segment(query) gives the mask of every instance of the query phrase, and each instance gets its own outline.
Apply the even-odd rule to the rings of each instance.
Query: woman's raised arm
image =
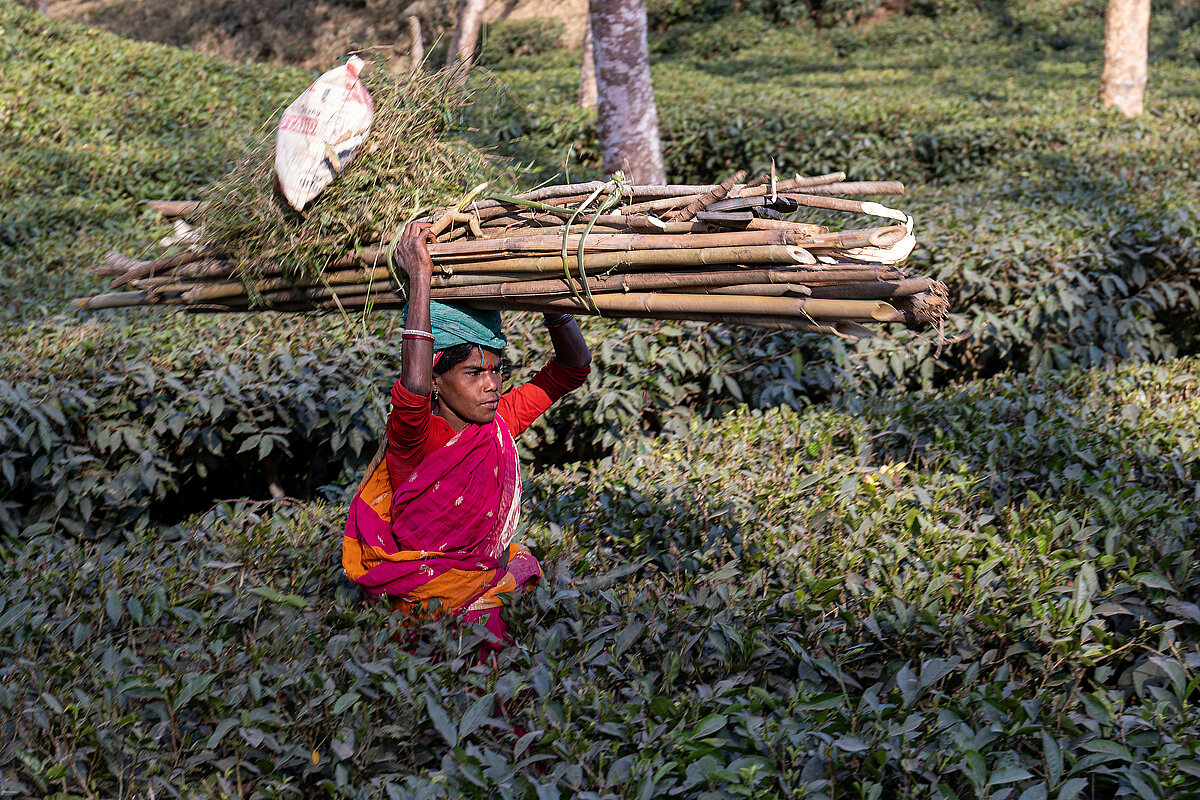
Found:
[[[433,335],[431,331],[430,306],[430,288],[434,265],[428,251],[428,243],[435,240],[428,223],[409,222],[396,249],[397,260],[408,275],[408,306],[404,332],[402,338],[401,369],[401,385],[412,394],[428,397],[432,390]]]
[[[591,353],[574,317],[569,314],[546,314],[544,318],[544,324],[549,331],[554,349],[554,358],[566,367],[581,368],[589,366],[591,362]]]

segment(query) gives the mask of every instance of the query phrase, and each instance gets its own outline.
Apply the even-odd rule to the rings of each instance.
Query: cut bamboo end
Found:
[[[149,304],[146,293],[141,291],[130,291],[126,292],[112,292],[84,298],[75,298],[71,303],[78,309],[91,311],[105,309],[140,306]]]

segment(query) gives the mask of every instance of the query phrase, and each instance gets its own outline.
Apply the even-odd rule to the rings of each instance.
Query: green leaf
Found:
[[[639,621],[635,621],[623,629],[618,635],[614,647],[614,657],[618,658],[634,644],[641,636],[645,629],[645,624]]]
[[[956,655],[949,658],[935,658],[927,660],[922,664],[920,678],[920,688],[928,688],[955,670],[962,661],[961,657]]]
[[[995,770],[988,779],[988,786],[995,786],[1027,779],[1032,778],[1033,774],[1025,768],[1016,766],[1002,766]]]
[[[920,689],[920,682],[909,664],[906,663],[899,671],[896,676],[896,682],[901,694],[904,706],[909,706],[917,699]]]
[[[336,716],[341,714],[356,703],[362,697],[357,691],[348,691],[340,697],[335,702],[332,709],[332,714]]]
[[[457,728],[446,712],[429,691],[422,694],[425,702],[426,708],[435,729],[450,747],[457,747],[460,740]]]
[[[219,723],[205,745],[205,749],[214,749],[228,733],[231,730],[241,724],[241,720],[237,718],[228,718]]]
[[[310,607],[309,603],[299,595],[291,594],[282,594],[269,587],[264,586],[251,588],[248,592],[262,597],[272,602],[289,606],[304,610]]]
[[[1049,791],[1046,781],[1040,781],[1025,789],[1017,800],[1047,800]]]
[[[856,736],[844,736],[834,741],[834,746],[846,752],[853,753],[862,752],[869,749],[870,745],[864,740]]]
[[[1129,750],[1123,745],[1117,742],[1109,740],[1098,739],[1085,742],[1079,745],[1083,749],[1093,753],[1106,754],[1132,763],[1133,757]]]
[[[1047,776],[1051,786],[1057,785],[1062,776],[1063,763],[1061,750],[1056,740],[1044,730],[1040,732],[1043,751],[1043,757]]]
[[[113,626],[118,626],[123,615],[124,605],[120,594],[118,590],[114,588],[109,588],[106,593],[105,610],[110,621]]]
[[[1058,792],[1055,800],[1074,800],[1089,784],[1089,780],[1082,778],[1072,778],[1063,783]]]
[[[495,694],[489,693],[480,698],[469,708],[460,721],[458,735],[460,739],[466,739],[492,712],[495,700]]]
[[[724,715],[714,714],[706,717],[698,721],[696,725],[690,733],[690,738],[694,740],[704,739],[724,729],[728,721],[728,717]]]
[[[1132,580],[1147,587],[1160,589],[1168,592],[1175,593],[1175,587],[1163,576],[1155,572],[1145,571],[1132,576]]]
[[[527,733],[520,737],[514,746],[513,759],[515,761],[519,760],[529,747],[543,736],[544,731],[540,730],[535,730]]]
[[[218,676],[215,674],[195,674],[186,678],[183,688],[177,696],[172,706],[173,710],[177,711],[182,708],[193,698],[199,693],[207,689]]]

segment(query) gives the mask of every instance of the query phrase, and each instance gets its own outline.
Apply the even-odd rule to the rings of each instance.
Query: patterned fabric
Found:
[[[543,573],[532,553],[513,541],[520,511],[521,483],[515,442],[499,414],[490,425],[468,425],[443,446],[427,455],[399,487],[392,487],[382,454],[375,459],[352,501],[343,542],[343,565],[347,575],[370,594],[389,597],[397,607],[447,612],[473,620],[483,618],[490,631],[502,637],[504,630],[497,613],[505,593],[538,583]]]

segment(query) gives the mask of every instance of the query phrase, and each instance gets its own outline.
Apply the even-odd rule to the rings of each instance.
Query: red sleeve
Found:
[[[432,449],[431,440],[435,424],[432,419],[430,398],[411,393],[402,386],[398,379],[393,386],[391,394],[392,409],[390,413],[387,428],[385,454],[391,485],[395,488],[403,482],[426,454]]]
[[[501,397],[498,412],[504,420],[514,437],[519,436],[553,403],[567,393],[582,385],[590,373],[590,366],[575,369],[564,365],[552,358],[529,382],[506,393]]]

